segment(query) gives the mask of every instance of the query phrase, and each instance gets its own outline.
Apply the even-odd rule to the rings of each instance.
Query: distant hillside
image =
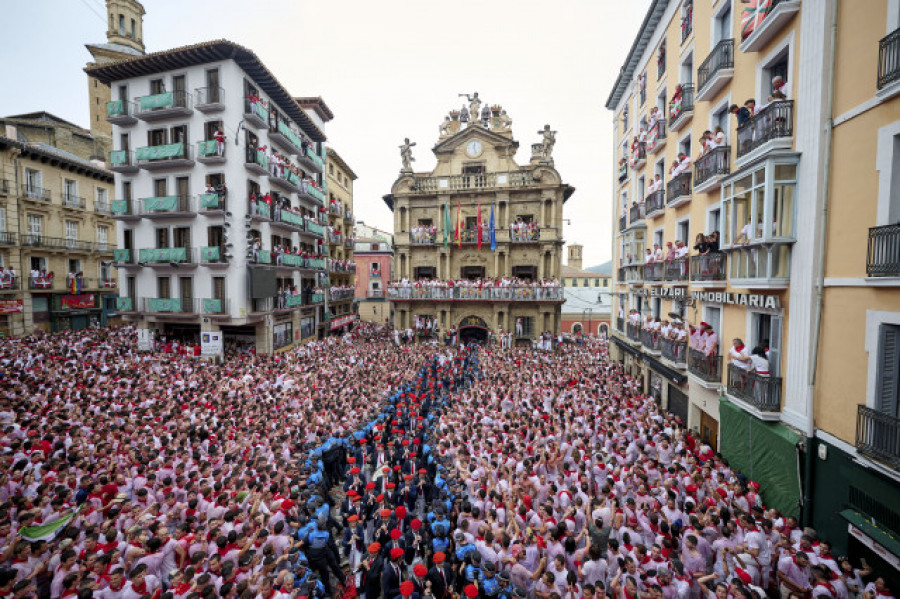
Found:
[[[585,268],[584,270],[595,273],[604,274],[611,274],[611,267],[612,261],[607,261],[607,262],[597,265]]]

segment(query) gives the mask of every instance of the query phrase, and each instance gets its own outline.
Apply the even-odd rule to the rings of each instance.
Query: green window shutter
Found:
[[[899,416],[898,409],[898,394],[900,394],[900,326],[883,325],[880,330],[879,341],[879,365],[876,394],[877,410],[895,417]]]

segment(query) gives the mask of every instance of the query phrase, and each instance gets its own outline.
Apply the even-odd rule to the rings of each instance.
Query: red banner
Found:
[[[17,300],[0,300],[0,314],[12,313],[16,313],[23,312],[23,300],[19,299]]]
[[[351,314],[332,319],[330,322],[330,330],[335,330],[339,329],[344,326],[353,322],[357,319],[357,314]]]
[[[62,304],[69,309],[87,309],[95,307],[95,296],[92,294],[80,294],[78,295],[64,295],[62,298]]]

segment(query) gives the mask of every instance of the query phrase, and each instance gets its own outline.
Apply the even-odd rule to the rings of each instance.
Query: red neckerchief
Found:
[[[174,590],[176,595],[183,595],[187,594],[191,587],[190,583],[181,583],[176,586]]]
[[[146,578],[139,586],[132,583],[132,590],[141,596],[147,594],[147,589]]]

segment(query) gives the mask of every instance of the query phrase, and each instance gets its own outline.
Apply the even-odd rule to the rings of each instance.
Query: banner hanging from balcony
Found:
[[[264,264],[271,264],[272,260],[271,253],[270,251],[262,250],[258,250],[258,262]]]
[[[13,300],[0,300],[0,314],[18,313],[23,312],[23,300],[19,299],[15,299]]]
[[[90,309],[96,307],[95,297],[94,294],[80,294],[76,295],[66,295],[62,296],[62,305],[66,308],[73,310]]]
[[[201,156],[214,156],[218,154],[218,145],[216,140],[206,140],[198,143],[198,151]]]
[[[154,249],[141,249],[139,256],[141,262],[158,262],[162,261],[181,262],[187,259],[187,248],[156,248]]]
[[[204,208],[219,208],[219,197],[217,193],[206,193],[200,195],[201,205]]]
[[[174,96],[173,92],[168,92],[147,96],[142,96],[140,100],[140,106],[141,110],[150,110],[172,106],[174,103]]]
[[[352,314],[339,317],[330,321],[330,330],[336,330],[355,321],[357,318],[357,314]]]
[[[108,116],[125,115],[124,102],[121,100],[115,100],[113,101],[107,102],[107,112]]]
[[[138,160],[152,160],[184,156],[184,144],[180,142],[172,144],[153,146],[149,146],[141,147],[136,150],[136,156]]]
[[[156,211],[173,211],[177,208],[178,198],[177,196],[162,196],[158,197],[144,198],[144,209],[149,212]]]
[[[124,214],[128,213],[128,200],[113,200],[111,203],[111,210],[113,214]]]
[[[203,312],[211,314],[217,314],[222,312],[222,300],[218,299],[203,299]]]
[[[133,299],[129,297],[117,297],[116,300],[116,311],[133,311]]]
[[[741,21],[741,32],[742,40],[746,39],[757,29],[772,10],[773,0],[749,0],[748,6],[743,9]]]
[[[115,165],[123,165],[127,164],[127,151],[123,150],[110,152],[110,164]]]
[[[216,246],[209,247],[201,247],[201,260],[204,262],[214,262],[220,260],[220,248]]]
[[[303,227],[304,219],[300,215],[290,211],[286,210],[281,210],[281,220],[286,223],[295,225],[299,227]]]
[[[176,298],[149,298],[148,303],[149,311],[154,312],[177,312],[181,311],[181,300]]]
[[[129,262],[131,255],[131,250],[127,249],[113,249],[114,261],[119,262]]]

